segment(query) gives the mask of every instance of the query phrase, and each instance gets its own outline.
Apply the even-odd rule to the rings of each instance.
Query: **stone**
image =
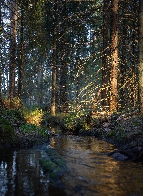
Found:
[[[116,152],[112,154],[111,157],[116,160],[121,161],[127,160],[128,158],[129,157],[119,152]]]

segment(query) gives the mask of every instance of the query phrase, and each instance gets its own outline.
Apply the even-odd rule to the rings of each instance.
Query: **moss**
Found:
[[[55,186],[59,185],[60,179],[60,178],[64,173],[69,171],[67,165],[66,166],[66,161],[53,149],[48,149],[47,151],[46,149],[47,157],[42,158],[39,162],[43,169],[46,173],[48,172],[51,184],[54,186]]]
[[[42,158],[44,159],[40,159],[40,163],[44,170],[47,171],[52,171],[56,169],[57,167],[57,165],[49,159]]]
[[[66,165],[66,161],[53,149],[49,149],[47,150],[46,151],[46,152],[49,158],[54,162],[56,163],[54,164],[61,165],[59,166],[64,167]]]
[[[66,162],[56,151],[52,149],[48,149],[47,151],[46,149],[47,157],[47,158],[40,159],[40,163],[44,169],[49,170],[57,170],[66,168]]]
[[[6,125],[4,124],[9,125],[10,125],[10,121],[2,117],[0,117],[0,125],[3,125],[1,124]]]
[[[1,117],[0,120],[0,137],[4,140],[2,140],[4,143],[9,141],[13,141],[14,140],[14,136],[15,136],[14,130],[10,122],[11,121],[9,121],[6,119]]]

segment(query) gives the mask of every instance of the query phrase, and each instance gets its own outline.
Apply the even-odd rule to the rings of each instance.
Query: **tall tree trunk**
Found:
[[[15,95],[15,76],[16,60],[16,37],[17,29],[16,31],[17,27],[17,0],[14,0],[10,1],[10,18],[11,22],[10,35],[10,59],[9,76],[9,92],[10,98],[13,98]]]
[[[52,73],[52,91],[51,106],[51,115],[54,116],[55,116],[56,112],[56,91],[57,87],[56,82],[57,71],[55,66],[53,66]]]
[[[2,70],[2,66],[3,68],[2,63],[2,49],[1,45],[2,43],[2,39],[0,39],[0,59],[1,57],[0,63],[1,61],[0,66],[0,102],[1,102],[1,96],[2,82],[2,73],[3,75]],[[1,35],[2,27],[2,17],[1,8],[2,4],[0,1],[0,33]],[[1,104],[1,103],[0,103],[0,104]]]
[[[120,71],[119,80],[120,80],[119,89],[119,109],[124,109],[126,100],[127,99],[126,94],[126,89],[124,85],[125,85],[126,80],[126,76],[128,68],[127,69],[126,62],[126,57],[127,47],[128,49],[127,45],[129,44],[126,43],[127,33],[128,30],[127,29],[126,22],[127,24],[127,19],[125,18],[126,10],[124,9],[122,9],[122,14],[123,16],[121,21],[120,30],[122,33],[122,35],[120,43],[120,69],[119,67]],[[121,2],[121,6],[124,7],[128,6],[127,2]]]
[[[137,1],[135,0],[134,0],[132,6],[132,8],[133,12],[132,10],[133,16],[132,14],[133,19],[132,30],[132,42],[131,40],[132,46],[131,44],[132,54],[131,60],[132,66],[132,72],[131,89],[131,104],[132,104],[131,106],[135,108],[137,104],[138,99],[137,98],[137,91],[138,87],[137,80],[138,75],[137,77],[136,72],[137,70],[136,65],[138,61],[137,60],[137,49],[138,49],[137,47],[136,40],[138,40],[138,23],[137,18],[139,9],[138,6],[139,6]]]
[[[54,8],[53,23],[54,27],[53,38],[53,59],[52,74],[52,90],[51,105],[51,115],[54,116],[55,116],[56,112],[56,99],[57,85],[56,81],[57,77],[57,57],[56,53],[57,47],[57,39],[56,41],[57,37],[57,12],[56,14],[57,10],[57,1],[55,1]]]
[[[108,36],[109,22],[109,15],[110,1],[108,0],[104,0],[103,11],[103,44],[102,67],[102,90],[101,92],[102,106],[104,110],[108,110],[109,108],[109,97],[110,99],[109,92],[110,78],[110,74],[109,61],[109,56],[108,58],[109,50],[109,45],[108,40],[109,42]]]
[[[110,82],[110,86],[111,90],[110,95],[110,111],[117,111],[118,97],[117,81],[118,77],[118,4],[119,0],[112,0],[111,3],[111,67]]]
[[[23,65],[22,67],[23,63],[23,43],[24,45],[23,40],[23,33],[24,23],[23,25],[24,19],[24,13],[22,12],[24,12],[23,8],[24,10],[23,6],[23,2],[21,2],[21,22],[20,33],[20,37],[19,52],[19,56],[18,71],[18,96],[21,100],[22,90],[22,79]]]
[[[42,62],[41,60],[41,63],[39,59],[40,66],[39,64],[38,71],[38,107],[40,107],[41,109],[42,105],[42,93],[43,87],[42,83],[43,77],[43,67]],[[42,57],[40,54],[41,58],[42,59]]]
[[[64,1],[62,1],[61,15],[62,20],[61,31],[61,55],[62,53],[61,59],[61,63],[60,80],[60,106],[61,112],[67,112],[68,108],[67,97],[67,74],[68,70],[67,63],[67,53],[66,40],[66,36],[67,22],[66,24],[67,17],[66,2]]]
[[[139,81],[140,97],[140,110],[142,114],[143,112],[143,1],[141,0],[140,1],[140,12],[139,19],[140,23],[139,36]]]

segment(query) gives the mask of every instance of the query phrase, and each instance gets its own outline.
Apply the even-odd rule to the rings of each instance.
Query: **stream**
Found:
[[[1,153],[0,160],[0,196],[143,196],[143,164],[136,163],[130,162],[121,162],[113,160],[112,158],[107,156],[107,153],[115,149],[113,145],[108,143],[104,141],[98,140],[94,137],[63,136],[61,137],[54,137],[50,139],[50,147],[54,148],[66,161],[69,169],[69,172],[64,175],[61,180],[63,184],[63,188],[54,187],[50,185],[49,180],[49,176],[44,174],[43,170],[39,164],[39,159],[44,156],[45,153],[42,146],[29,149],[24,149],[14,150],[6,149]],[[48,142],[42,145],[49,147]]]

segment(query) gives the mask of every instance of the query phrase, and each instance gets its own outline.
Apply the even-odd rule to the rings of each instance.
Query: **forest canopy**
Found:
[[[138,109],[143,112],[143,45],[143,3],[139,0],[129,0],[125,1],[119,0],[94,0],[90,1],[58,0],[10,0],[2,0],[0,4],[0,91],[1,106],[12,108],[15,107],[16,103],[22,102],[25,106],[36,106],[40,108],[46,108],[53,116],[58,112],[77,112],[81,110],[86,111],[120,111],[125,110]]]

